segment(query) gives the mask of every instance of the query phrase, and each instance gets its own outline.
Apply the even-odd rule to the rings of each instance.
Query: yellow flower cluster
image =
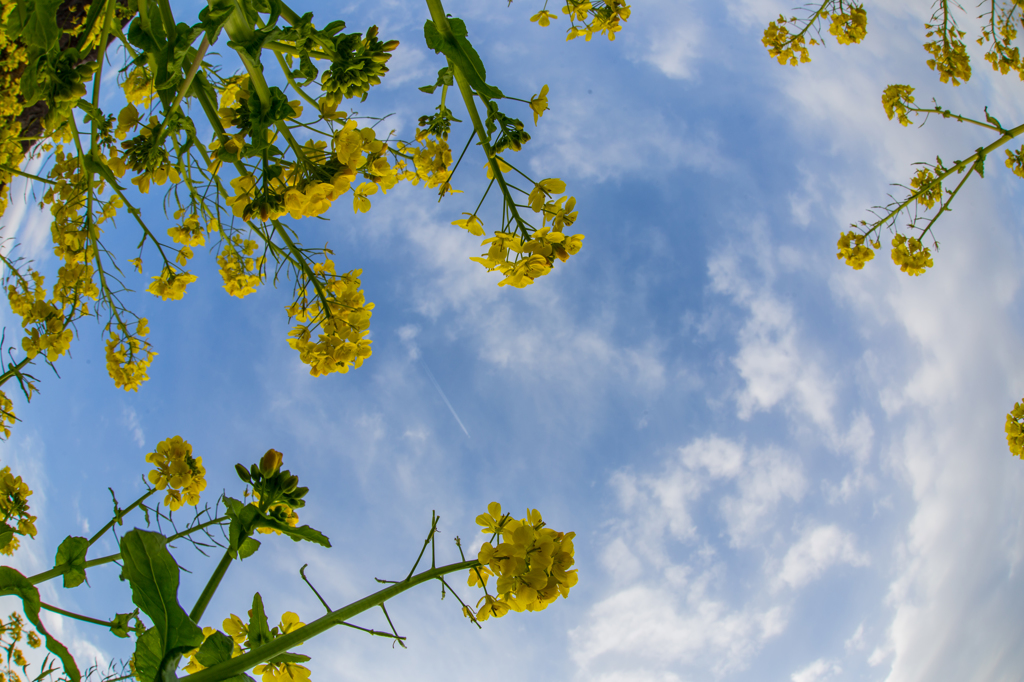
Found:
[[[29,513],[28,499],[33,493],[19,476],[15,477],[11,472],[9,467],[4,466],[0,471],[0,527],[0,553],[10,556],[20,545],[17,535],[35,537],[37,532],[35,525],[36,517]]]
[[[197,277],[189,272],[179,271],[172,266],[165,265],[160,276],[153,276],[151,284],[147,287],[146,291],[165,300],[181,300],[185,294],[187,285],[195,281]]]
[[[258,245],[254,240],[243,240],[239,235],[233,235],[230,240],[225,240],[223,248],[217,259],[220,274],[224,283],[223,286],[230,296],[241,298],[255,292],[262,281],[261,272],[264,261],[263,257],[256,258],[252,257]]]
[[[516,520],[502,513],[500,503],[492,502],[488,507],[488,513],[477,516],[476,523],[482,526],[482,533],[497,535],[497,547],[486,541],[477,556],[481,566],[470,571],[468,582],[470,586],[480,585],[485,588],[490,576],[496,576],[495,597],[487,594],[477,603],[476,619],[481,620],[505,615],[510,609],[517,612],[543,610],[560,596],[567,597],[571,588],[577,584],[578,576],[576,569],[569,570],[574,563],[573,532],[563,533],[547,528],[538,510],[528,510],[526,519]],[[472,615],[466,606],[465,615]]]
[[[926,37],[937,37],[938,39],[924,43],[924,49],[933,57],[926,62],[930,68],[938,72],[941,82],[945,83],[951,82],[955,87],[969,80],[971,76],[970,60],[962,39],[966,33],[953,25],[944,30],[939,26],[931,24],[926,24],[927,32]]]
[[[105,342],[107,370],[117,387],[137,391],[141,383],[148,380],[147,369],[156,353],[145,338],[149,333],[147,318],[140,318],[137,323],[135,333],[128,333],[126,326],[118,325],[119,334],[112,333],[110,338]]]
[[[436,158],[444,160],[443,150],[430,147],[419,152],[418,161],[423,167],[423,172],[405,172],[404,164],[391,165],[387,159],[391,150],[387,143],[377,139],[373,128],[359,128],[351,118],[332,138],[333,147],[329,155],[326,151],[327,143],[323,141],[309,142],[303,147],[308,160],[323,160],[312,175],[299,164],[266,183],[267,187],[257,187],[256,176],[248,175],[233,179],[230,183],[235,194],[225,202],[236,216],[247,220],[258,216],[262,221],[275,220],[287,214],[294,219],[319,216],[326,212],[337,199],[349,191],[359,175],[368,180],[353,189],[353,207],[356,212],[366,212],[372,207],[368,198],[380,189],[385,192],[395,186],[400,179],[431,179],[438,175]],[[452,161],[448,150],[444,169]],[[446,176],[428,186],[433,186],[447,180]]]
[[[913,191],[920,192],[915,201],[929,209],[933,208],[937,202],[941,202],[942,196],[942,187],[941,182],[935,182],[936,178],[931,169],[927,168],[920,168],[911,180],[911,187]]]
[[[568,15],[573,23],[567,34],[567,41],[582,36],[589,42],[594,34],[605,33],[610,41],[615,41],[615,34],[621,30],[621,23],[625,23],[629,19],[631,12],[631,7],[622,0],[565,0],[565,4],[562,8],[562,13]],[[578,27],[575,22],[581,22]]]
[[[1019,150],[1015,151],[1006,150],[1007,157],[1006,166],[1012,170],[1017,176],[1024,178],[1024,145]]]
[[[53,362],[67,352],[73,339],[73,330],[66,325],[68,321],[65,317],[66,304],[56,299],[47,301],[44,285],[44,276],[33,269],[28,269],[32,284],[24,279],[18,279],[16,284],[10,284],[7,288],[8,300],[12,311],[21,317],[26,336],[22,338],[22,347],[30,359],[41,353],[45,354],[47,361]]]
[[[809,52],[803,33],[791,35],[786,25],[788,23],[797,22],[795,17],[787,19],[781,14],[777,21],[771,22],[765,30],[762,39],[762,44],[767,48],[769,55],[783,65],[789,64],[793,66],[811,61]]]
[[[882,103],[889,120],[896,116],[899,123],[904,126],[910,125],[910,120],[907,115],[908,111],[907,107],[915,101],[912,95],[914,88],[907,85],[890,85],[885,88],[882,97]]]
[[[21,140],[21,123],[17,120],[23,109],[19,96],[21,91],[18,78],[27,60],[27,53],[25,48],[7,38],[6,27],[8,17],[16,7],[18,3],[6,1],[0,5],[0,72],[0,167],[11,168],[18,168],[23,157]],[[6,210],[10,182],[13,174],[3,169],[0,173],[0,216]]]
[[[323,263],[316,263],[313,268],[320,289],[318,293],[310,282],[296,292],[296,301],[286,308],[288,315],[300,323],[290,331],[289,345],[298,351],[302,362],[310,366],[310,375],[315,376],[336,372],[346,373],[352,368],[358,368],[372,352],[371,341],[367,336],[374,303],[366,303],[360,280],[361,270],[354,270],[342,275],[336,275],[333,261],[326,259]],[[312,334],[318,327],[320,332],[316,341],[312,341]],[[321,296],[326,298],[327,309]]]
[[[17,420],[13,408],[13,403],[9,397],[0,389],[0,433],[2,433],[4,438],[9,438],[11,432],[10,428]]]
[[[152,76],[145,65],[134,67],[121,86],[129,104],[147,108],[156,94]]]
[[[522,288],[532,283],[539,277],[551,272],[556,258],[564,262],[571,256],[579,252],[585,235],[564,235],[563,228],[573,224],[578,216],[574,198],[564,196],[554,199],[553,195],[565,192],[565,183],[557,178],[550,178],[538,182],[528,196],[528,204],[533,211],[542,214],[544,226],[534,232],[524,241],[520,235],[503,232],[495,232],[493,237],[484,240],[481,245],[489,247],[487,253],[470,259],[481,264],[489,271],[498,270],[506,277],[497,284]],[[467,219],[452,221],[454,225],[460,226],[474,234],[483,234],[482,224],[474,214]]]
[[[167,234],[171,237],[174,242],[189,247],[205,246],[205,236],[207,231],[215,231],[219,229],[219,224],[216,219],[212,220],[206,228],[202,227],[199,222],[199,216],[194,213],[185,218],[181,225],[172,227],[167,230]],[[176,217],[180,218],[182,216],[178,215]]]
[[[911,276],[916,276],[924,273],[926,269],[934,265],[929,248],[923,246],[917,238],[908,238],[900,234],[896,234],[893,239],[891,256],[894,263],[900,266],[901,270]]]
[[[1006,415],[1005,431],[1008,446],[1010,451],[1013,455],[1024,459],[1024,403],[1016,402],[1011,412]]]
[[[265,663],[254,667],[254,674],[261,675],[263,682],[303,682],[310,678],[310,670],[296,663]],[[222,622],[223,632],[233,640],[232,658],[242,655],[250,648],[247,624],[237,615],[233,614]],[[275,637],[290,633],[305,625],[294,612],[287,612],[282,615],[280,624],[271,630],[271,636]],[[184,654],[190,660],[183,670],[191,675],[206,668],[197,659],[199,647]],[[217,631],[211,627],[203,627],[204,640]]]
[[[841,260],[845,259],[845,263],[856,270],[862,269],[866,263],[874,258],[874,248],[879,248],[880,244],[876,241],[866,245],[867,235],[850,231],[841,235],[837,245],[838,249],[837,258]]]
[[[201,457],[193,458],[191,445],[178,435],[158,443],[155,451],[146,455],[146,461],[156,466],[148,475],[149,480],[157,490],[166,490],[164,503],[171,511],[175,511],[185,504],[196,506],[200,499],[200,493],[206,488],[205,471]]]
[[[867,14],[862,6],[851,6],[848,13],[835,13],[831,15],[831,23],[829,31],[836,39],[839,44],[857,44],[865,38],[867,33]]]

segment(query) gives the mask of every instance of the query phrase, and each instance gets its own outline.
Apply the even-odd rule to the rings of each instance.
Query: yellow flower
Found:
[[[554,194],[560,194],[564,192],[566,187],[565,182],[557,178],[549,178],[540,181],[529,194],[528,203],[534,212],[539,212],[544,208],[545,198]]]
[[[547,96],[549,89],[548,85],[545,84],[538,95],[532,96],[529,105],[534,115],[535,127],[538,123],[538,119],[542,116],[544,111],[549,110]]]
[[[541,27],[546,27],[550,25],[550,21],[557,19],[557,15],[554,14],[545,10],[541,10],[541,11],[532,16],[530,21],[538,23]]]
[[[466,229],[471,234],[475,236],[483,236],[485,233],[482,227],[482,223],[478,217],[474,214],[464,213],[462,214],[470,217],[454,221],[450,224]]]
[[[157,490],[168,490],[164,502],[172,512],[185,504],[195,506],[199,503],[200,493],[206,488],[205,471],[201,457],[192,458],[192,446],[178,435],[158,443],[156,450],[146,455],[146,461],[156,466],[149,473],[148,478]]]
[[[1017,402],[1011,411],[1006,417],[1005,429],[1008,446],[1011,454],[1024,459],[1024,404]]]
[[[369,211],[371,207],[371,203],[368,197],[374,194],[378,191],[378,186],[373,183],[364,182],[353,190],[353,199],[354,211],[356,213]]]

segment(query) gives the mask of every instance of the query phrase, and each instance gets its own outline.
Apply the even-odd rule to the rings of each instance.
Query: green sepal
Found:
[[[232,638],[219,631],[216,631],[208,636],[199,649],[196,655],[196,660],[202,665],[208,668],[230,659],[234,648],[234,642]]]
[[[258,592],[254,594],[248,629],[248,639],[250,643],[250,648],[255,649],[271,641],[272,638],[262,600],[261,596]]]
[[[39,618],[40,602],[38,591],[26,578],[13,568],[2,566],[0,570],[0,593],[18,596],[21,600],[25,616],[38,632],[43,635],[47,650],[54,654],[61,660],[65,674],[71,682],[80,682],[81,675],[73,658],[64,645],[52,637],[47,631]]]
[[[87,539],[83,537],[69,536],[59,545],[55,560],[55,568],[67,567],[63,575],[63,587],[68,588],[75,588],[86,580],[85,568],[85,558],[89,545]]]

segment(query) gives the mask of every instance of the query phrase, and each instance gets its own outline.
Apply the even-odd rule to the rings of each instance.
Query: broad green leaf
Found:
[[[38,632],[44,636],[46,648],[60,659],[64,668],[65,675],[73,682],[80,682],[81,675],[73,658],[64,645],[52,637],[47,631],[39,618],[40,602],[38,591],[27,579],[14,569],[5,566],[0,568],[0,593],[15,595],[21,598],[25,616]]]
[[[454,65],[458,67],[474,90],[481,95],[489,99],[499,99],[503,97],[503,93],[497,88],[486,83],[486,72],[481,59],[466,37],[464,22],[450,18],[448,23],[452,26],[454,37],[450,38],[440,33],[432,21],[427,21],[424,26],[424,35],[428,47],[436,52],[443,53]],[[456,33],[456,21],[460,27]]]
[[[68,588],[74,588],[86,580],[85,567],[85,558],[88,547],[88,541],[85,537],[68,536],[59,546],[55,560],[55,568],[67,567],[63,576],[63,587]]]
[[[196,654],[196,658],[200,664],[208,668],[231,658],[234,646],[234,641],[229,637],[220,631],[216,631],[208,636]]]
[[[150,628],[137,639],[134,655],[135,668],[140,679],[144,682],[155,682],[158,676],[162,657],[162,647],[160,635],[156,628]]]
[[[150,618],[158,635],[160,661],[198,646],[203,640],[202,631],[189,617],[177,600],[180,569],[166,547],[166,537],[157,533],[136,529],[125,534],[121,542],[121,554],[124,565],[123,574],[131,585],[133,602]]]
[[[37,48],[43,51],[47,51],[57,46],[62,31],[57,24],[57,11],[63,0],[17,0],[17,5],[8,17],[7,24],[7,31],[9,38],[19,39],[28,46]]]

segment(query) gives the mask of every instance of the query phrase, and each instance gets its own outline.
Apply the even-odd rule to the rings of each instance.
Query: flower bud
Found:
[[[261,473],[266,479],[274,475],[281,466],[283,459],[283,454],[273,449],[269,449],[261,459],[259,467]]]
[[[251,483],[251,477],[248,470],[241,464],[236,464],[235,466],[236,472],[242,481],[247,484]]]

